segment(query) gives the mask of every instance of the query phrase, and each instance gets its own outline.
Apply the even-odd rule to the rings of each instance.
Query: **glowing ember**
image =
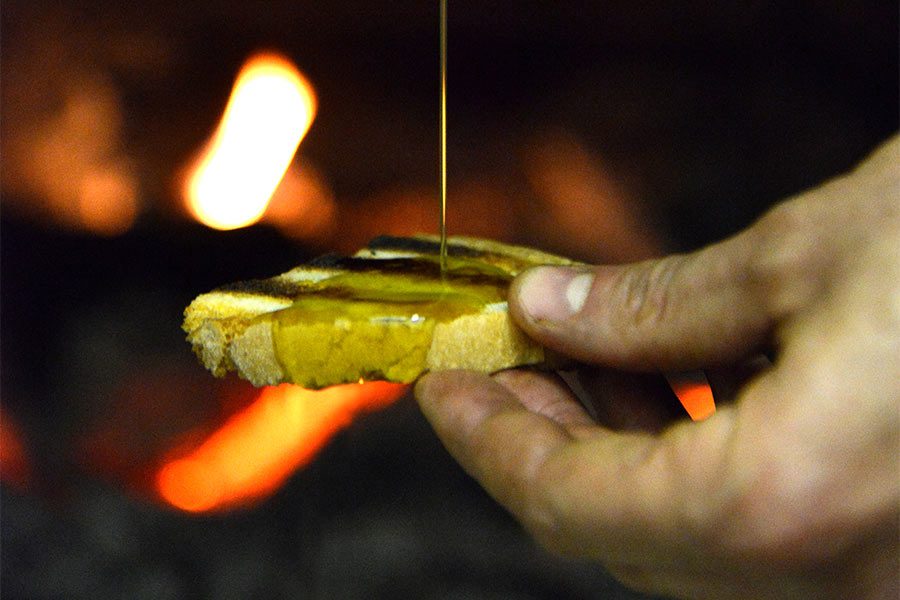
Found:
[[[260,54],[248,60],[239,73],[219,127],[208,146],[191,170],[184,191],[189,210],[200,222],[217,229],[232,229],[251,225],[261,218],[273,193],[291,162],[300,142],[312,124],[316,109],[316,101],[312,86],[290,61],[275,54]]]
[[[685,381],[683,382],[671,382],[672,389],[693,421],[700,421],[705,419],[712,415],[716,410],[712,392],[710,387],[706,382]]]
[[[158,471],[156,481],[158,494],[173,506],[189,512],[200,512],[230,507],[263,497],[272,492],[299,467],[309,462],[334,434],[350,424],[357,413],[385,407],[406,392],[407,386],[382,382],[369,382],[332,387],[316,392],[289,385],[264,388],[255,402],[233,417],[190,454],[169,462]]]

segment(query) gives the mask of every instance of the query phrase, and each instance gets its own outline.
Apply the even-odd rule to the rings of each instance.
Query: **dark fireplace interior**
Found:
[[[235,378],[214,379],[196,362],[180,328],[183,309],[195,295],[227,282],[276,274],[324,252],[354,250],[376,235],[437,232],[438,132],[438,3],[284,2],[139,3],[3,1],[0,43],[2,176],[0,224],[2,369],[0,593],[9,598],[637,598],[593,564],[554,556],[539,547],[448,457],[407,392],[362,411],[259,488],[214,505],[179,506],[160,492],[161,467],[187,455],[258,404],[262,392]],[[448,228],[450,233],[493,237],[597,262],[621,262],[700,247],[744,228],[775,202],[847,169],[898,128],[897,6],[880,2],[678,3],[484,3],[450,2],[448,69]],[[294,62],[313,87],[319,109],[261,223],[225,232],[200,224],[185,208],[179,186],[185,170],[216,128],[240,66],[257,51],[274,51]],[[260,432],[254,445],[273,449],[274,434]]]

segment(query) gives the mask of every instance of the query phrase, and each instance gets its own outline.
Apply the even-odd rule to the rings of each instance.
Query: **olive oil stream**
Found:
[[[447,235],[446,230],[447,184],[446,133],[446,93],[447,35],[447,0],[440,0],[440,153],[440,181],[439,185],[440,209],[439,229],[440,233],[440,265],[442,275],[446,273],[447,267]]]
[[[394,381],[411,381],[424,370],[434,330],[438,323],[481,312],[488,305],[503,302],[511,275],[504,269],[479,260],[456,256],[449,257],[446,228],[447,184],[446,119],[447,0],[440,0],[440,221],[439,260],[423,258],[368,261],[350,258],[339,265],[346,273],[321,281],[312,293],[298,295],[290,309],[280,311],[272,339],[283,368],[293,380],[307,387],[317,388],[335,383],[385,378]],[[334,333],[352,327],[353,335],[343,337]],[[331,357],[322,364],[321,356]]]

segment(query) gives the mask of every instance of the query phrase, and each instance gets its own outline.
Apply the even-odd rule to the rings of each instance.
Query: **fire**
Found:
[[[681,381],[679,382],[671,382],[673,391],[676,395],[692,420],[697,421],[701,421],[712,415],[716,409],[712,392],[710,387],[706,382],[688,381]]]
[[[369,382],[332,387],[317,391],[312,391],[287,384],[263,389],[255,402],[234,416],[189,454],[168,462],[156,474],[156,488],[161,497],[175,507],[190,512],[201,512],[230,507],[264,497],[273,491],[299,467],[309,462],[334,434],[350,424],[356,414],[384,407],[398,399],[407,389],[406,385],[381,382]]]
[[[185,184],[184,193],[189,211],[201,222],[213,228],[225,230],[251,225],[262,217],[272,195],[289,166],[300,143],[312,124],[317,105],[312,86],[290,61],[278,55],[267,53],[251,57],[239,72],[220,124],[208,145],[190,171]]]

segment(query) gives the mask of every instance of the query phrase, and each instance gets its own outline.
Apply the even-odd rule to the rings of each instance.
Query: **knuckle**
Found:
[[[758,476],[740,492],[734,495],[724,507],[722,514],[722,526],[714,536],[724,555],[733,556],[748,564],[767,564],[778,570],[798,572],[821,567],[834,558],[824,549],[829,546],[817,543],[823,523],[819,520],[824,500],[819,493],[798,480],[796,469],[785,459],[769,459],[767,464],[761,465]]]
[[[620,583],[626,587],[640,592],[651,593],[654,591],[653,587],[650,582],[649,569],[638,566],[627,564],[611,564],[606,567],[609,574]]]
[[[777,206],[764,215],[753,229],[754,238],[748,260],[744,267],[753,294],[761,305],[768,307],[769,313],[777,317],[790,313],[807,301],[818,289],[823,275],[827,270],[828,253],[821,250],[821,226],[816,209],[810,206],[811,202],[794,200]]]
[[[559,555],[573,557],[584,557],[590,549],[582,538],[583,530],[573,525],[572,516],[565,506],[569,500],[565,497],[561,500],[558,494],[558,490],[570,488],[566,478],[571,475],[571,471],[562,472],[551,454],[543,456],[531,471],[525,489],[525,501],[519,513],[520,520],[527,531],[545,549]]]
[[[519,430],[521,415],[514,411],[498,414],[482,423],[467,441],[469,454],[483,459],[469,462],[467,470],[501,505],[505,506],[520,523],[537,541],[558,552],[565,552],[565,539],[563,518],[554,503],[553,491],[559,484],[559,476],[552,473],[553,469],[548,467],[548,452],[538,444],[520,444],[513,440],[504,443],[497,440],[507,439],[508,431]]]
[[[619,283],[622,302],[620,305],[626,312],[624,321],[632,328],[645,329],[654,327],[667,317],[672,307],[672,294],[671,283],[682,267],[686,257],[679,255],[674,255],[655,261],[645,263],[638,268],[627,270]]]
[[[679,276],[688,257],[681,255],[672,255],[655,261],[649,261],[623,272],[614,289],[614,304],[619,308],[619,314],[612,321],[616,337],[625,343],[624,352],[632,355],[634,359],[651,361],[656,349],[648,347],[647,340],[656,339],[654,334],[674,315],[681,309],[678,305],[679,290],[673,289],[673,283]]]
[[[553,475],[549,475],[545,463],[533,470],[531,475],[525,486],[526,495],[524,505],[520,515],[523,524],[528,531],[542,546],[556,553],[565,554],[568,550],[567,538],[563,531],[563,521],[551,498],[551,489],[560,484]]]

